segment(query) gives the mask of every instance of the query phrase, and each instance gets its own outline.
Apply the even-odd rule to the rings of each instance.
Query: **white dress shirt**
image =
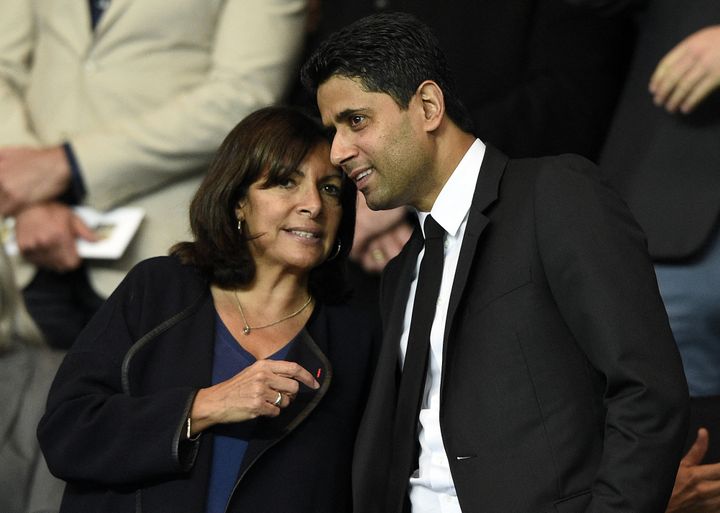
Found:
[[[461,512],[442,439],[439,420],[441,371],[442,367],[443,343],[449,300],[472,199],[486,147],[480,140],[476,140],[466,153],[439,194],[430,213],[418,212],[421,228],[427,215],[431,215],[446,232],[444,247],[444,260],[442,279],[430,337],[431,346],[424,393],[419,418],[419,439],[420,443],[419,468],[409,480],[412,513],[457,513]],[[405,313],[403,332],[400,342],[400,359],[404,363],[420,264],[425,253],[422,249],[417,259],[414,279],[411,285]]]

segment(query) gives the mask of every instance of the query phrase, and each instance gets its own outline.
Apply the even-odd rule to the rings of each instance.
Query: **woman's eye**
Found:
[[[322,191],[330,195],[335,197],[339,197],[341,194],[342,189],[338,186],[333,184],[326,184],[322,185]]]
[[[278,184],[279,187],[284,188],[290,188],[294,186],[295,186],[295,180],[291,178],[288,178],[284,180],[281,180]]]

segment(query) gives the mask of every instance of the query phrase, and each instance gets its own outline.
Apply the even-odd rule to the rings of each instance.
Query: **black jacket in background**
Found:
[[[639,13],[639,35],[627,81],[600,160],[601,167],[624,198],[647,235],[651,255],[655,261],[681,261],[698,255],[717,232],[720,221],[720,91],[716,90],[687,115],[682,113],[672,114],[654,105],[652,95],[647,91],[650,78],[660,60],[683,39],[703,28],[720,23],[720,3],[716,0],[655,0],[648,2],[637,0],[633,3],[647,3],[647,7]],[[603,0],[605,4],[622,6],[629,0]]]

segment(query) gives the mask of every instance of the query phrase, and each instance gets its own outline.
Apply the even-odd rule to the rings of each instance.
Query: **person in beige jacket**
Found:
[[[28,308],[54,346],[67,346],[103,297],[110,293],[133,264],[147,257],[166,253],[169,246],[187,235],[187,206],[206,164],[225,134],[246,114],[282,98],[301,47],[306,11],[306,0],[24,0],[2,0],[0,10],[0,216],[14,216],[18,246],[23,257],[17,268],[18,280],[24,288]],[[130,205],[143,207],[145,214],[141,229],[119,261],[81,261],[75,246],[76,239],[94,236],[69,206],[76,201],[101,210]]]

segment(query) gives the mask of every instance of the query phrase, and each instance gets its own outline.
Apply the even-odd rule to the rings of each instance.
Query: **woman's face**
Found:
[[[236,215],[243,223],[242,227],[258,271],[275,269],[297,273],[306,273],[323,262],[335,249],[336,236],[342,214],[341,198],[342,172],[330,164],[329,144],[320,144],[310,151],[297,170],[283,183],[263,189],[264,176],[250,186],[247,196],[241,201],[236,210]]]

